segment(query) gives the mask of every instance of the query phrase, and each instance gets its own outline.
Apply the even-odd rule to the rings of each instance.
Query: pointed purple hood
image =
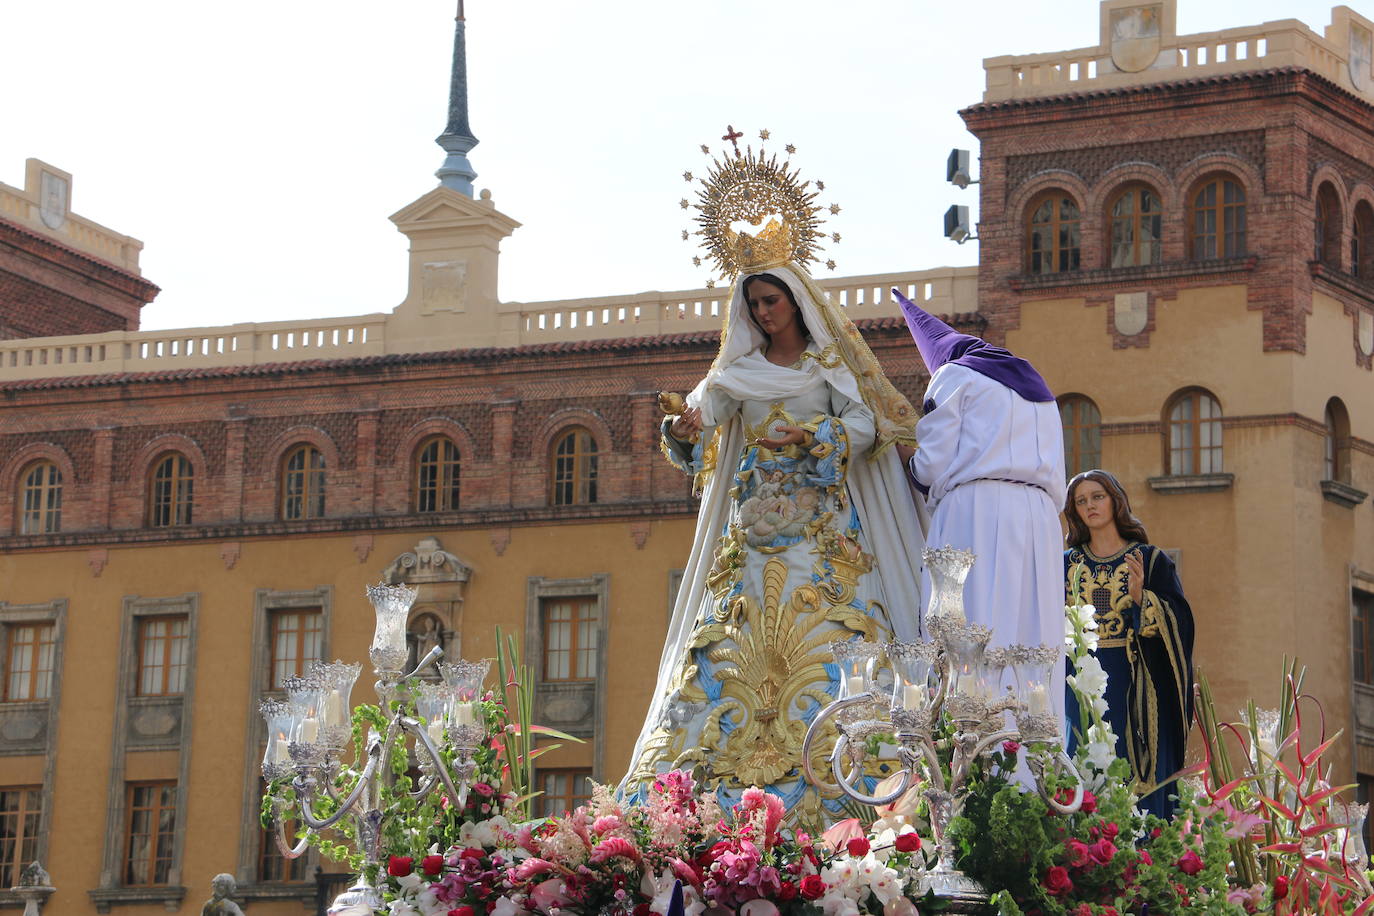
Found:
[[[894,288],[892,292],[898,301],[910,331],[929,372],[933,373],[948,362],[962,365],[1010,388],[1027,401],[1038,402],[1054,401],[1054,396],[1043,379],[1030,363],[1005,349],[991,345],[980,338],[958,332],[939,318],[925,311]]]

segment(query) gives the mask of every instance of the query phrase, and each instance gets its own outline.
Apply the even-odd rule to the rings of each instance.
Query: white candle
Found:
[[[1029,699],[1029,712],[1033,714],[1047,714],[1052,712],[1047,688],[1043,685],[1036,685],[1031,688]]]
[[[923,704],[925,690],[921,686],[912,684],[903,685],[902,692],[902,704],[905,709],[910,710],[919,709]]]
[[[444,726],[442,720],[437,720],[427,724],[427,732],[432,742],[438,747],[442,747],[445,739]]]
[[[856,696],[865,692],[864,679],[862,675],[852,675],[847,678],[846,686],[847,696],[851,697]]]
[[[455,705],[454,722],[458,725],[475,725],[474,703],[469,702],[460,702]]]
[[[318,740],[319,728],[319,720],[314,717],[307,717],[301,722],[300,735],[300,739],[301,743],[313,743]]]
[[[272,763],[285,763],[289,761],[288,741],[283,737],[279,736],[273,739],[270,759]]]
[[[329,725],[340,725],[345,724],[344,719],[343,699],[337,690],[331,690],[325,699],[324,714],[325,722]]]

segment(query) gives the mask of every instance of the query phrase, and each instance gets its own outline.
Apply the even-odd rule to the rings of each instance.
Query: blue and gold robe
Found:
[[[1110,557],[1097,558],[1084,545],[1065,551],[1066,596],[1094,605],[1098,639],[1097,657],[1108,676],[1106,718],[1117,738],[1116,754],[1130,761],[1142,809],[1168,819],[1173,816],[1172,785],[1156,788],[1183,767],[1193,706],[1193,618],[1171,559],[1154,545],[1131,542]],[[1146,574],[1139,605],[1131,599],[1127,577],[1126,555],[1132,551],[1140,552]],[[1069,689],[1066,704],[1071,730],[1081,728],[1076,697]]]

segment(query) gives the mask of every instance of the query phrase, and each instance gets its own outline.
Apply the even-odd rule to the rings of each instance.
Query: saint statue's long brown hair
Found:
[[[1063,512],[1068,528],[1066,543],[1069,547],[1077,547],[1088,543],[1091,538],[1089,530],[1078,514],[1074,502],[1076,489],[1083,483],[1090,481],[1100,484],[1111,498],[1113,505],[1113,518],[1119,535],[1127,541],[1149,542],[1143,523],[1132,514],[1128,497],[1122,485],[1111,473],[1100,469],[1093,469],[1076,475],[1068,484],[1066,502]]]

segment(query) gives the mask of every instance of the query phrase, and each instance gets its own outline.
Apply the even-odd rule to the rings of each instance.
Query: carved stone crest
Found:
[[[1374,34],[1368,29],[1351,21],[1349,28],[1348,64],[1350,77],[1355,87],[1362,92],[1368,92],[1374,84]]]
[[[66,222],[69,210],[69,184],[66,178],[43,170],[40,180],[40,218],[44,225],[53,230],[59,230]]]
[[[1117,293],[1114,300],[1114,324],[1117,332],[1124,336],[1134,336],[1142,332],[1148,323],[1149,305],[1149,292]]]
[[[1109,18],[1110,53],[1112,62],[1118,70],[1126,72],[1139,72],[1148,69],[1155,63],[1161,48],[1161,29],[1162,5],[1155,4],[1112,10]]]
[[[1361,353],[1367,357],[1374,355],[1374,313],[1363,311],[1359,314],[1358,327],[1358,341]]]
[[[421,286],[421,313],[426,314],[443,311],[465,312],[467,263],[463,261],[425,262],[422,267]]]

